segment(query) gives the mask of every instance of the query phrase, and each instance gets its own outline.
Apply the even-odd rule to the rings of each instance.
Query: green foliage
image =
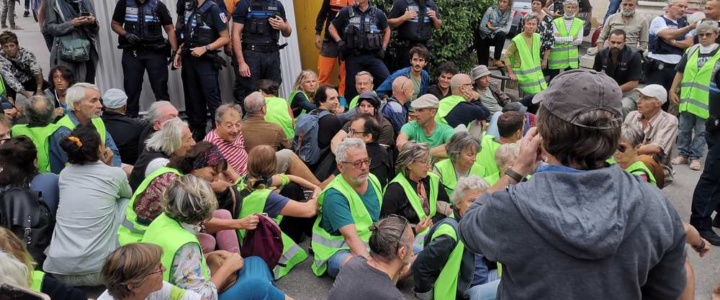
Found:
[[[435,0],[436,3],[442,16],[443,25],[439,30],[435,30],[433,36],[433,45],[431,61],[431,74],[435,74],[433,70],[443,62],[448,61],[454,61],[460,70],[469,71],[477,62],[477,56],[470,47],[473,42],[473,33],[476,29],[485,11],[490,6],[497,2],[493,0]],[[375,0],[373,2],[388,14],[395,0]],[[393,30],[393,39],[389,48],[394,49],[393,44],[395,41],[395,30]]]

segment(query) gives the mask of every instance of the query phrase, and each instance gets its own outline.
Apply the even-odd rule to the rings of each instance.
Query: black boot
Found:
[[[716,214],[713,220],[712,226],[718,228],[720,228],[720,213],[716,213]]]

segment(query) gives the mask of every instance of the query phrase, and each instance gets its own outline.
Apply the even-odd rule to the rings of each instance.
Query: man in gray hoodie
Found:
[[[604,161],[618,149],[622,111],[620,87],[609,76],[592,71],[571,70],[563,73],[554,79],[548,89],[535,96],[534,103],[542,103],[538,114],[537,127],[530,130],[521,143],[520,155],[513,167],[508,170],[497,184],[471,206],[460,223],[460,235],[467,249],[504,265],[497,299],[678,299],[686,285],[685,262],[685,236],[680,216],[660,191],[614,165],[609,167]],[[519,182],[534,170],[535,174],[528,182]],[[539,160],[546,162],[537,168]]]

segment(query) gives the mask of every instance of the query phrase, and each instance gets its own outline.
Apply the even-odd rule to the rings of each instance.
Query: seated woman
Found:
[[[243,218],[257,214],[266,213],[270,218],[274,218],[280,222],[282,217],[313,218],[317,214],[318,208],[317,197],[320,193],[321,189],[304,179],[292,175],[276,174],[277,164],[274,148],[268,146],[257,146],[249,153],[248,168],[248,174],[240,184],[240,194],[244,200],[238,218]],[[287,235],[283,231],[282,238],[284,246],[283,255],[273,271],[275,279],[283,277],[293,268],[307,258],[307,253],[301,248]],[[292,183],[299,185],[312,193],[307,201],[294,200],[273,192],[272,188],[282,186]],[[237,234],[243,239],[245,233],[245,229],[240,229]],[[312,223],[308,222],[309,227],[312,227]]]
[[[195,292],[207,299],[291,299],[273,285],[273,276],[265,262],[260,257],[249,257],[243,260],[238,253],[230,253],[222,250],[210,253],[204,253],[195,234],[205,221],[210,219],[218,204],[211,186],[207,181],[191,175],[185,175],[175,179],[163,198],[164,212],[152,222],[143,238],[143,242],[155,244],[161,247],[163,251],[161,262],[166,271],[162,279],[178,287]],[[224,263],[212,273],[211,273],[204,257],[217,253],[225,258]],[[238,276],[237,281],[218,296],[218,286],[222,286],[228,278],[235,274]]]
[[[58,65],[50,70],[48,77],[48,81],[49,83],[47,87],[44,91],[45,96],[53,102],[55,106],[56,121],[65,115],[67,109],[67,105],[65,101],[65,96],[69,87],[76,83],[74,74],[72,70],[66,66],[62,65]]]
[[[434,223],[453,213],[448,204],[449,198],[437,175],[430,172],[431,162],[429,147],[424,143],[407,142],[403,147],[398,156],[396,165],[397,175],[388,185],[385,191],[380,214],[380,218],[395,214],[405,217],[414,227],[416,237],[413,251],[417,253],[422,249],[427,231]]]
[[[317,108],[317,106],[314,102],[313,98],[318,86],[316,73],[311,70],[303,70],[298,76],[293,86],[293,91],[290,98],[290,104],[294,116],[297,117]]]
[[[92,124],[80,124],[72,131],[69,136],[62,140],[60,145],[67,154],[69,165],[62,170],[59,176],[60,204],[57,211],[55,228],[50,245],[46,250],[47,258],[44,264],[44,271],[51,273],[59,280],[74,286],[94,286],[101,285],[100,274],[104,258],[117,247],[115,232],[122,219],[122,213],[129,198],[133,195],[125,173],[121,168],[109,166],[102,161],[111,162],[112,152],[101,143],[100,135]]]
[[[59,281],[51,276],[46,276],[42,270],[35,270],[36,263],[29,252],[26,249],[23,242],[12,232],[4,227],[0,227],[0,250],[9,254],[25,265],[29,271],[29,280],[25,286],[29,287],[33,291],[47,294],[52,299],[79,300],[84,300],[88,299],[85,292],[79,289],[74,288]]]
[[[133,243],[121,247],[112,252],[106,259],[101,274],[103,282],[107,290],[96,299],[99,300],[130,300],[134,299],[161,300],[171,299],[176,300],[201,300],[202,296],[192,291],[187,291],[177,287],[163,280],[163,274],[168,270],[160,263],[163,252],[162,248],[154,244],[142,243]]]
[[[500,170],[500,174],[504,174],[507,169],[511,168],[514,164],[516,160],[519,155],[519,146],[513,142],[508,144],[502,144],[498,149],[495,154],[495,160]]]
[[[657,182],[652,172],[638,156],[638,149],[642,146],[644,139],[644,132],[637,126],[630,124],[623,124],[621,131],[621,135],[617,151],[616,150],[613,156],[616,163],[629,173],[639,176],[643,180],[657,187]]]
[[[467,176],[474,175],[485,178],[489,182],[493,183],[498,180],[497,175],[489,173],[484,166],[476,163],[477,155],[481,151],[481,146],[477,139],[467,132],[458,132],[453,135],[445,147],[449,158],[435,163],[434,171],[439,177],[448,195],[452,194],[458,180]]]
[[[216,194],[220,208],[214,212],[213,217],[205,223],[205,232],[198,234],[205,251],[212,251],[217,247],[222,250],[239,253],[238,237],[234,230],[241,229],[254,229],[257,222],[257,217],[251,217],[240,219],[233,219],[231,211],[235,212],[239,208],[235,206],[237,196],[233,189],[231,183],[218,180],[218,175],[224,172],[229,165],[216,146],[208,142],[200,142],[192,147],[186,155],[173,157],[168,165],[157,170],[148,176],[138,187],[126,209],[125,220],[118,230],[118,238],[121,245],[140,241],[149,225],[162,211],[162,198],[167,189],[176,178],[185,174],[192,174],[210,183]]]

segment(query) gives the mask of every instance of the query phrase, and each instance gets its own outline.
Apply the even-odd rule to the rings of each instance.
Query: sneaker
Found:
[[[23,16],[23,17],[27,17],[25,18],[29,17],[30,14],[28,10],[25,10]]]
[[[698,171],[702,170],[702,166],[699,160],[695,159],[696,160],[690,160],[689,168],[692,170]]]
[[[712,230],[703,231],[699,231],[700,236],[711,244],[715,246],[720,246],[720,236],[719,236],[711,229]]]
[[[686,157],[680,156],[678,156],[674,158],[670,162],[674,165],[688,164],[688,160]]]

